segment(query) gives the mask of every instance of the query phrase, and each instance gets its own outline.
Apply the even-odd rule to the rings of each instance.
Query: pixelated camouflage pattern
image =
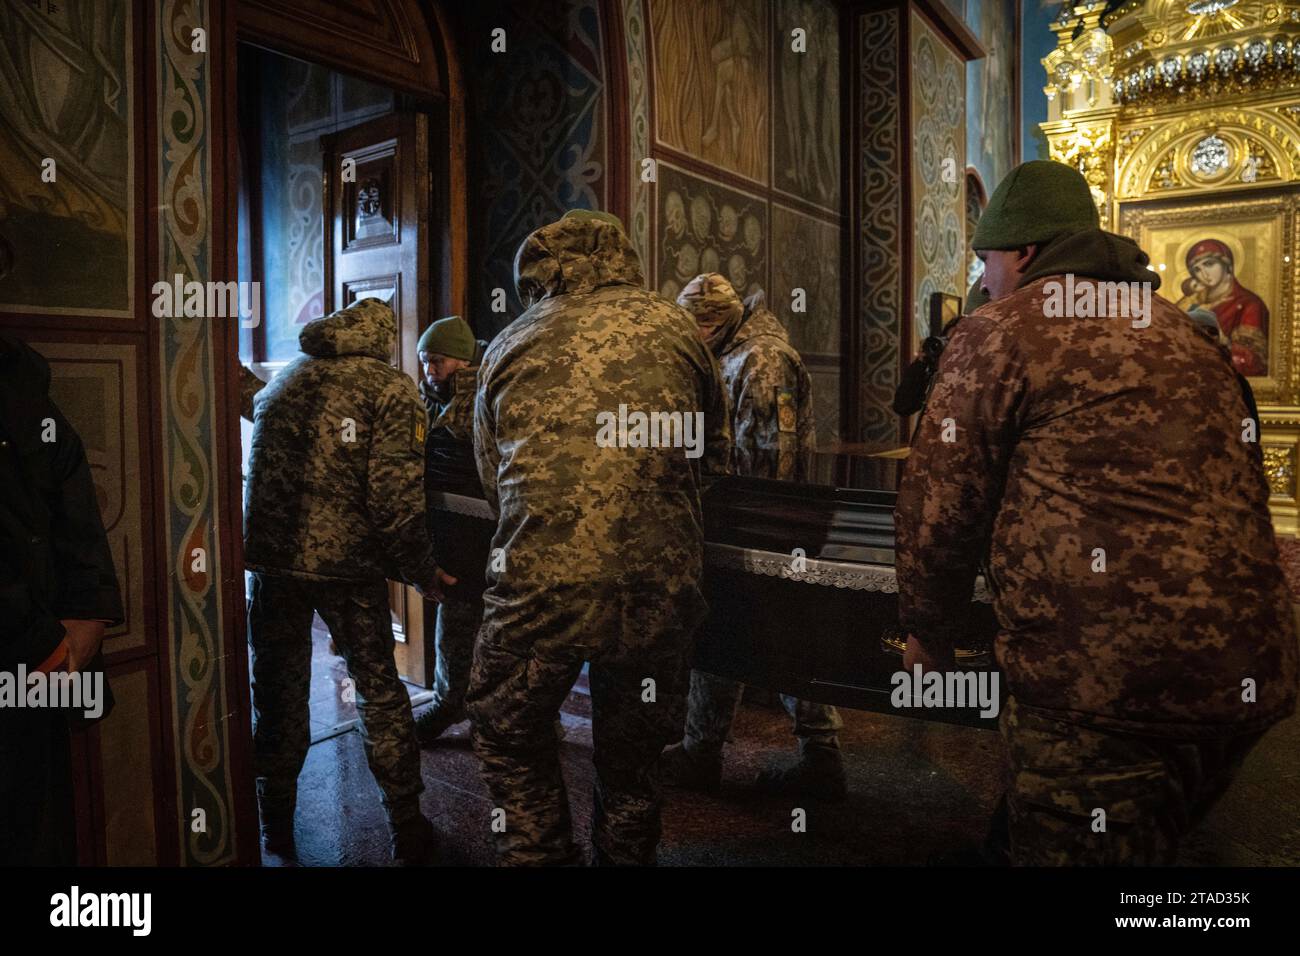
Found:
[[[423,481],[426,417],[414,381],[389,364],[397,329],[393,314],[386,304],[370,297],[305,326],[299,336],[304,355],[290,364],[257,395],[245,504],[245,559],[249,569],[313,579],[373,580],[388,577],[424,585],[432,578],[434,563],[426,529]],[[344,442],[346,421],[355,423],[355,441]]]
[[[1248,408],[1225,351],[1202,335],[1184,313],[1154,294],[1149,327],[1134,329],[1130,318],[1047,318],[1044,277],[962,319],[948,344],[903,477],[895,518],[901,623],[928,648],[941,649],[960,642],[976,568],[987,555],[1001,629],[995,651],[1010,691],[1025,704],[1064,712],[1113,729],[1178,737],[1232,736],[1267,726],[1295,711],[1297,673],[1296,631],[1275,545],[1259,445],[1241,440]],[[1257,703],[1243,702],[1243,680],[1257,683]],[[1105,572],[1093,572],[1095,548],[1105,549]],[[943,441],[945,418],[956,426],[955,441]]]
[[[713,273],[699,275],[684,288],[677,300],[708,333],[708,345],[717,358],[728,393],[734,439],[734,468],[737,475],[807,482],[815,446],[815,427],[811,377],[781,324],[766,307],[763,292],[757,292],[743,303],[725,277]]]
[[[240,397],[241,404],[240,406],[241,416],[251,422],[254,420],[254,400],[256,395],[265,387],[266,383],[255,374],[251,369],[241,364]]]
[[[466,599],[452,593],[456,589],[451,589],[438,606],[435,628],[435,665],[432,707],[439,710],[445,709],[450,713],[460,713],[463,709],[468,687],[475,640],[483,615],[483,605],[480,599]]]
[[[621,228],[596,218],[567,218],[531,233],[516,256],[517,286],[530,308],[496,338],[483,360],[475,419],[475,448],[485,495],[500,516],[492,547],[503,549],[504,571],[489,565],[484,619],[477,640],[468,701],[477,752],[495,802],[507,812],[508,830],[497,839],[505,863],[568,862],[574,857],[552,723],[584,660],[590,661],[598,796],[592,837],[599,857],[610,862],[652,862],[660,828],[654,761],[681,722],[687,648],[706,609],[701,589],[703,542],[700,491],[703,471],[716,462],[725,467],[730,436],[721,379],[688,314],[643,288],[639,261]],[[704,414],[703,458],[688,459],[683,448],[599,448],[597,413],[617,413],[621,402],[633,410]],[[656,677],[658,704],[642,703],[641,680]]]
[[[684,627],[692,628],[703,602],[698,587],[702,558],[700,474],[726,459],[730,433],[718,369],[684,311],[640,287],[641,273],[635,252],[618,228],[597,219],[566,219],[538,230],[526,239],[515,262],[519,288],[545,296],[497,337],[484,357],[476,406],[475,449],[485,496],[500,516],[492,547],[505,549],[506,570],[489,574],[488,612],[492,631],[526,633],[522,648],[587,641],[593,652],[622,637],[582,634],[562,628],[552,636],[524,624],[548,612],[550,585],[589,583],[601,593],[629,581],[661,580],[667,601],[678,597]],[[688,459],[683,448],[597,447],[598,412],[617,414],[620,403],[632,410],[704,414],[703,458]]]
[[[397,824],[418,814],[418,794],[423,790],[419,753],[409,696],[396,671],[387,585],[384,581],[354,583],[314,581],[254,572],[248,616],[254,714],[254,756],[257,785],[264,807],[291,807],[296,796],[296,784],[310,745],[310,694],[313,612],[320,613],[351,676],[365,753],[391,821]]]
[[[1020,704],[1012,697],[1005,702],[999,724],[1006,743],[1010,768],[1008,803],[1012,864],[1023,866],[1167,866],[1176,864],[1180,839],[1201,821],[1228,788],[1248,753],[1263,733],[1197,740],[1172,740],[1162,737],[1112,733],[1060,718],[1058,711],[1040,711]],[[1100,819],[1095,811],[1104,810],[1104,830],[1093,829]]]

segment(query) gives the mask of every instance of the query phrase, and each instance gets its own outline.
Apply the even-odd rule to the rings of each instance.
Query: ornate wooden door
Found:
[[[428,165],[428,117],[414,112],[396,112],[324,137],[325,202],[325,313],[367,297],[377,297],[391,304],[399,327],[392,364],[418,381],[416,343],[430,316],[429,239],[430,175]],[[433,605],[426,614],[425,602],[414,588],[390,581],[396,659],[402,678],[428,688],[433,678]]]

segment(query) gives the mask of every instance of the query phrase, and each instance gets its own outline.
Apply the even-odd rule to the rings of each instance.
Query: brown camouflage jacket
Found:
[[[816,440],[811,378],[780,321],[766,307],[761,291],[744,301],[744,316],[739,325],[714,348],[728,393],[734,437],[734,468],[737,475],[807,482]]]
[[[424,584],[431,580],[434,564],[426,528],[423,477],[426,418],[414,381],[390,365],[397,329],[391,308],[376,299],[363,299],[347,308],[305,325],[298,340],[304,353],[257,394],[246,496],[244,533],[246,565],[252,570],[312,579],[368,580],[389,578]]]
[[[1181,737],[1230,735],[1262,728],[1293,712],[1296,698],[1297,650],[1292,608],[1278,563],[1259,445],[1242,441],[1248,411],[1226,352],[1199,333],[1185,313],[1153,294],[1149,328],[1134,328],[1131,318],[1048,318],[1043,304],[1055,277],[1040,277],[961,320],[948,345],[902,481],[896,517],[901,624],[928,647],[943,648],[960,641],[977,566],[987,557],[1000,627],[995,652],[1011,693],[1021,702],[1117,730]]]
[[[702,471],[714,461],[726,462],[730,433],[717,363],[699,340],[693,319],[679,307],[644,289],[639,260],[623,232],[606,221],[566,218],[535,231],[523,242],[514,268],[520,299],[531,307],[494,339],[480,369],[475,421],[475,448],[485,495],[499,514],[482,640],[519,644],[541,654],[545,645],[602,647],[612,640],[642,647],[652,646],[667,633],[690,633],[705,613],[699,585],[704,554],[700,494]],[[681,447],[657,447],[610,441],[609,417],[618,415],[624,413],[703,413],[702,433],[693,435],[703,455],[691,459]],[[614,634],[594,634],[581,623],[602,599],[635,591],[652,596],[653,609]]]

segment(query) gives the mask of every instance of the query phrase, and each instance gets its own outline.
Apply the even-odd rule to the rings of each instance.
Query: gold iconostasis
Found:
[[[1190,312],[1212,313],[1232,353],[1235,367],[1250,379],[1260,406],[1263,450],[1275,525],[1279,532],[1296,535],[1300,505],[1297,466],[1300,455],[1300,334],[1300,289],[1295,278],[1300,255],[1300,3],[1265,0],[1097,0],[1065,7],[1053,25],[1059,44],[1045,59],[1049,120],[1042,125],[1054,159],[1074,165],[1088,178],[1105,227],[1134,238],[1150,255],[1161,280],[1160,293]]]

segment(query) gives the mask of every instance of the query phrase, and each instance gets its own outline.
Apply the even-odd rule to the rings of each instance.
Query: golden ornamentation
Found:
[[[1120,158],[1114,196],[1120,201],[1140,198],[1149,192],[1176,189],[1185,192],[1200,192],[1207,188],[1227,188],[1279,180],[1290,181],[1300,180],[1300,115],[1247,107],[1194,111],[1166,120],[1141,139],[1136,147]],[[1194,147],[1212,133],[1228,144],[1230,164],[1213,176],[1194,174],[1191,163]],[[1168,163],[1171,153],[1175,156],[1173,168],[1176,177],[1158,177],[1157,171]],[[1181,180],[1178,185],[1160,185],[1165,178]]]
[[[1049,136],[1052,159],[1076,168],[1086,179],[1099,210],[1102,228],[1110,228],[1110,170],[1113,164],[1113,149],[1110,129],[1108,125],[1079,128],[1070,136]]]
[[[1289,445],[1262,444],[1264,467],[1271,495],[1293,498],[1297,495],[1296,478],[1296,445]]]

